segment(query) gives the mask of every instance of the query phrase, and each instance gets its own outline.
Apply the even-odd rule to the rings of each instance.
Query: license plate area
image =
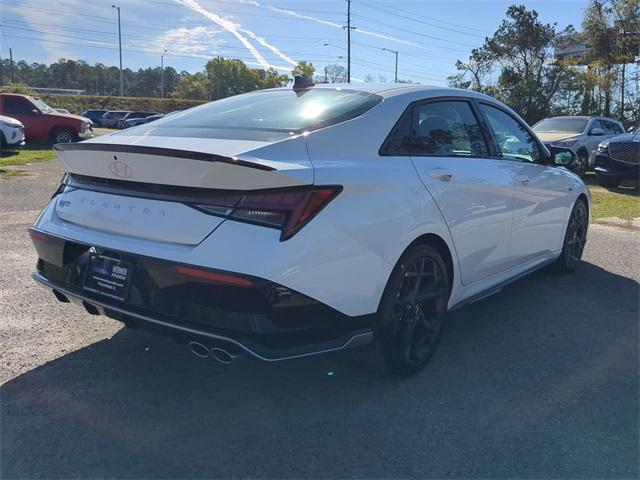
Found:
[[[120,301],[127,301],[132,280],[133,270],[133,262],[116,253],[106,252],[98,252],[93,249],[91,249],[85,277],[84,290]]]

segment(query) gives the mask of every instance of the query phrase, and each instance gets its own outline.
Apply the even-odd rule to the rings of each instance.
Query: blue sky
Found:
[[[311,61],[320,72],[326,63],[346,64],[346,31],[340,27],[346,23],[347,0],[117,0],[122,15],[123,65],[132,69],[160,65],[160,56],[165,49],[165,65],[192,72],[201,71],[208,58],[217,55],[241,59],[252,66],[274,66],[284,72],[299,60]],[[500,23],[511,1],[493,0],[442,1],[430,0],[416,1],[352,0],[352,74],[355,79],[364,79],[368,74],[381,81],[393,81],[394,54],[380,49],[399,50],[399,78],[438,86],[446,83],[446,77],[455,72],[455,59],[466,59],[471,49],[482,44],[484,36],[492,34]],[[3,35],[1,57],[8,57],[8,45],[12,46],[14,58],[35,62],[52,62],[61,57],[86,60],[90,63],[118,64],[116,11],[111,1],[95,0],[4,0],[1,15]],[[543,21],[557,23],[559,30],[570,24],[579,27],[587,0],[530,0],[521,3],[538,11]]]

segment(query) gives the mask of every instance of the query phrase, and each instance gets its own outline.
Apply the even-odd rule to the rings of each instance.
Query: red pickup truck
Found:
[[[57,143],[66,143],[93,137],[92,122],[87,118],[75,115],[59,113],[38,98],[26,95],[6,93],[0,93],[0,114],[15,118],[24,124],[26,141],[28,142],[37,140],[50,141]]]

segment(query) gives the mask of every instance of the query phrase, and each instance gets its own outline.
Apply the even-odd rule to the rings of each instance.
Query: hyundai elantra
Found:
[[[581,179],[563,167],[576,158],[569,149],[548,150],[516,112],[489,96],[469,91],[413,85],[300,85],[279,88],[240,95],[202,105],[141,126],[80,143],[60,144],[54,148],[67,169],[62,184],[29,231],[39,256],[34,279],[52,290],[59,301],[80,303],[90,313],[107,315],[130,326],[167,332],[188,343],[194,353],[228,362],[239,353],[270,362],[354,347],[398,375],[415,373],[428,362],[442,334],[446,312],[486,297],[524,275],[551,263],[560,271],[573,272],[579,264],[587,236],[591,196]]]

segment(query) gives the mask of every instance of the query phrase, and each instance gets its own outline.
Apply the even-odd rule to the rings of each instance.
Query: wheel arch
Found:
[[[451,295],[454,283],[455,272],[453,255],[446,241],[440,236],[434,233],[426,233],[419,236],[408,245],[403,252],[400,258],[411,248],[417,245],[428,245],[435,249],[441,256],[445,264],[449,278],[449,294]]]
[[[73,137],[77,136],[78,132],[79,131],[72,126],[68,125],[55,125],[49,129],[48,138],[51,139],[55,140],[55,135],[60,131],[66,131],[72,134]]]
[[[589,200],[584,192],[581,192],[576,199],[576,202],[581,201],[583,201],[587,210],[587,213],[589,221],[591,220],[591,211],[590,204]]]

